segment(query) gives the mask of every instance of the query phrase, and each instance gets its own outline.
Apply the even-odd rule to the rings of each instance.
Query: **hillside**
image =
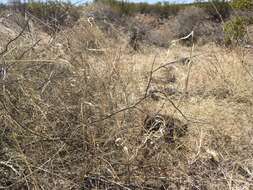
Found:
[[[252,24],[247,24],[247,39],[239,44],[225,45],[222,24],[216,21],[200,8],[192,7],[182,10],[175,16],[163,18],[153,14],[143,14],[123,15],[104,4],[96,3],[78,8],[80,15],[78,19],[65,25],[52,25],[33,15],[25,18],[22,14],[8,10],[1,13],[0,22],[0,189],[21,190],[19,189],[52,190],[70,189],[77,190],[161,190],[230,190],[253,189],[253,117],[253,52],[252,43],[253,35]],[[194,35],[182,40],[178,40],[193,31]]]

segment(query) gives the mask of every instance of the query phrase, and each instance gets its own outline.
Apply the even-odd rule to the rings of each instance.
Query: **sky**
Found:
[[[142,2],[153,3],[162,2],[165,0],[127,0],[130,2]],[[184,3],[194,1],[192,0],[166,0],[166,2],[177,3]],[[85,2],[89,0],[69,0],[73,3],[80,2]],[[5,3],[8,1],[6,0],[0,0],[0,3]]]
[[[127,0],[130,2],[143,2],[152,3],[163,2],[164,1],[173,3],[178,2],[178,3],[189,2],[193,0]],[[72,2],[75,2],[79,0],[77,0],[72,0]]]

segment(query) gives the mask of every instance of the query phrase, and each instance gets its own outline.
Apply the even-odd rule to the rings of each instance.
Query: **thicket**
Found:
[[[49,0],[51,1],[32,1],[28,3],[22,3],[18,2],[10,4],[9,5],[10,7],[23,14],[31,14],[39,19],[48,25],[51,29],[55,30],[59,30],[59,27],[69,25],[74,22],[78,20],[80,15],[79,14],[78,7],[73,5],[69,2],[63,2],[55,1]]]
[[[189,6],[188,4],[172,4],[167,2],[163,3],[157,2],[159,3],[154,4],[142,3],[135,3],[122,1],[110,0],[94,0],[95,3],[99,2],[102,3],[106,4],[110,6],[114,9],[125,15],[129,15],[137,13],[146,14],[155,14],[160,16],[161,17],[168,17],[174,15],[175,15],[181,10]]]
[[[150,14],[155,14],[160,16],[161,17],[167,17],[177,15],[181,10],[194,6],[201,8],[213,19],[220,21],[222,19],[229,17],[231,11],[231,7],[229,3],[227,1],[223,0],[212,0],[207,2],[203,1],[197,1],[193,3],[189,4],[174,4],[167,2],[162,2],[164,3],[159,2],[155,4],[141,3],[134,3],[122,1],[110,0],[96,0],[93,2],[99,2],[104,3],[119,11],[121,13],[126,15],[130,15],[135,13]]]

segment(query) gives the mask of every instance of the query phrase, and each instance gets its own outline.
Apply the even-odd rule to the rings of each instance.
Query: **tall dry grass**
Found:
[[[95,23],[91,26],[86,20],[82,20],[73,27],[62,31],[48,43],[45,38],[20,59],[20,53],[33,44],[28,33],[11,45],[9,51],[1,57],[1,67],[6,69],[6,77],[1,77],[0,118],[1,131],[0,146],[0,189],[235,189],[252,189],[252,90],[252,64],[244,49],[227,50],[211,44],[201,47],[195,47],[192,53],[195,57],[189,56],[192,49],[188,47],[176,46],[169,50],[149,47],[144,47],[141,53],[131,51],[124,39],[120,41],[108,38]],[[161,125],[160,130],[153,132],[145,130],[144,118],[160,114],[163,119],[171,118],[188,126],[186,134],[182,137],[172,136],[174,143],[166,142],[166,124]],[[172,64],[166,63],[188,57],[187,61],[178,61]],[[173,128],[180,127],[174,123]]]

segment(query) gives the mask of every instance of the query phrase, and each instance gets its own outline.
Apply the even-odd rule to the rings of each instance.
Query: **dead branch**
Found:
[[[38,41],[37,41],[31,46],[20,55],[17,59],[19,60],[23,58],[26,53],[27,53],[37,45],[41,40],[40,38]]]
[[[22,36],[26,29],[29,24],[29,20],[31,19],[28,19],[25,25],[22,29],[20,33],[14,38],[9,41],[5,46],[5,48],[1,53],[0,51],[0,56],[3,56],[7,51],[8,53],[8,49],[11,43],[17,40],[18,38]]]
[[[54,28],[52,27],[48,24],[43,21],[32,14],[30,12],[26,11],[24,12],[33,19],[37,21],[50,29],[50,30],[54,32]]]
[[[15,174],[20,175],[20,173],[13,167],[15,166],[13,166],[7,162],[0,161],[0,165],[2,165],[6,167],[11,169]]]
[[[146,89],[144,98],[145,97],[147,97],[149,88],[150,88],[150,85],[152,81],[153,73],[154,71],[153,70],[155,62],[157,55],[158,54],[156,54],[153,60],[150,73],[148,83]]]
[[[166,67],[177,63],[181,63],[186,61],[192,58],[197,57],[201,55],[202,55],[204,54],[200,54],[198,55],[190,56],[186,57],[173,61],[166,63],[160,66],[153,70],[153,73],[158,71],[159,70],[163,68],[167,68]]]
[[[48,79],[43,85],[41,88],[41,94],[43,94],[47,87],[51,82],[51,79],[54,73],[54,71],[51,71],[50,75],[49,75]]]
[[[28,174],[20,179],[18,180],[14,183],[6,187],[3,187],[3,189],[9,189],[14,186],[18,183],[24,180],[29,177],[35,173],[39,171],[51,161],[58,155],[61,150],[63,150],[63,147],[64,149],[66,144],[63,144],[49,159],[39,166],[29,174]]]
[[[9,111],[4,101],[2,100],[0,100],[1,104],[2,102],[3,107],[6,112],[7,117],[10,121],[11,122],[13,123],[20,128],[21,128],[26,131],[29,132],[29,133],[47,140],[52,141],[59,140],[59,138],[55,138],[55,139],[50,137],[44,136],[30,129],[25,126],[24,126],[18,121],[14,118],[13,118],[9,112]]]
[[[89,180],[89,179],[102,182],[103,183],[111,186],[114,185],[112,186],[117,186],[121,189],[127,190],[131,190],[130,188],[126,187],[126,185],[121,184],[111,180],[105,178],[100,176],[87,176],[86,179]]]
[[[163,95],[164,97],[165,95],[165,99],[169,101],[172,105],[181,115],[186,121],[190,121],[186,116],[178,107],[179,106],[176,106],[174,102],[167,96],[167,94],[161,91],[157,91],[157,93],[159,93]]]

